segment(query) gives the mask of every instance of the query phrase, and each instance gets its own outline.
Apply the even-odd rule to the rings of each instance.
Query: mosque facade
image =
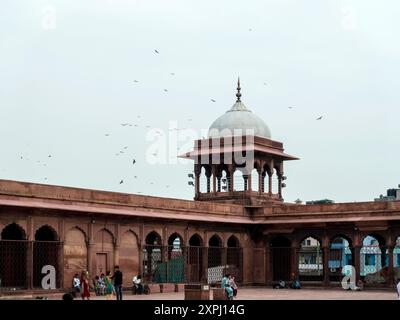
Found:
[[[326,287],[339,286],[344,276],[351,273],[356,281],[362,280],[367,287],[392,287],[399,277],[400,253],[400,201],[312,204],[288,203],[284,201],[282,191],[285,186],[284,163],[300,159],[285,152],[282,142],[272,140],[269,127],[242,102],[239,82],[233,107],[212,123],[207,138],[195,141],[193,150],[180,156],[194,161],[194,179],[195,193],[193,201],[12,181],[0,179],[0,287],[3,292],[22,290],[43,290],[44,266],[52,266],[55,274],[55,288],[63,290],[71,288],[73,275],[87,269],[92,277],[111,271],[117,264],[124,273],[124,286],[132,287],[132,277],[139,274],[156,290],[176,289],[184,283],[202,283],[217,284],[224,273],[234,274],[241,285],[255,285],[272,286],[281,280],[290,281],[297,278],[305,285]]]

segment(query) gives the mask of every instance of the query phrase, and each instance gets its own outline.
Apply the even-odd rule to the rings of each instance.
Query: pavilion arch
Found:
[[[26,289],[28,285],[27,278],[27,257],[28,243],[26,240],[26,232],[21,226],[16,223],[10,223],[1,230],[0,245],[0,277],[2,280],[2,287],[11,287],[15,288]]]
[[[301,246],[304,241],[310,238],[314,239],[314,240],[318,241],[320,247],[322,247],[323,242],[322,241],[322,237],[321,237],[318,235],[313,233],[309,233],[309,234],[303,236],[299,238],[298,245]]]
[[[87,254],[87,234],[78,226],[70,228],[65,234],[64,251],[64,288],[69,288],[71,285],[71,281],[76,273],[80,274],[83,270],[87,270],[87,263],[88,259]]]
[[[146,235],[145,242],[146,245],[162,245],[162,237],[155,231],[151,231]]]
[[[59,239],[59,237],[55,229],[51,226],[47,224],[40,227],[35,231],[35,236],[34,234],[35,241],[58,241]]]
[[[194,247],[199,247],[203,246],[203,240],[201,236],[197,233],[196,233],[192,235],[189,240],[189,246]]]
[[[203,261],[204,257],[203,256],[206,249],[203,247],[204,245],[202,237],[198,233],[194,233],[189,239],[188,255],[187,278],[188,282],[201,282],[203,275]]]
[[[16,223],[13,223],[6,225],[1,232],[1,239],[4,240],[26,240],[27,238],[25,230],[18,224]]]
[[[336,239],[341,238],[347,241],[349,245],[349,247],[352,247],[353,245],[353,241],[352,237],[348,236],[347,234],[339,233],[334,235],[329,238],[329,244],[331,245]]]
[[[175,241],[175,245],[177,241],[177,239],[179,239],[179,246],[181,247],[185,246],[184,245],[183,237],[177,232],[173,232],[168,238],[168,246],[173,246]]]
[[[244,191],[244,181],[243,170],[240,168],[235,168],[234,172],[233,173],[233,186],[234,190],[232,191]]]
[[[379,233],[371,232],[373,233],[363,234],[362,239],[361,245],[365,245],[365,242],[368,237],[371,237],[378,241],[379,245],[379,246],[384,247],[386,245],[386,241],[385,236]]]
[[[262,186],[261,191],[267,193],[272,192],[272,177],[274,173],[273,167],[272,170],[270,166],[268,163],[265,163],[262,168]]]
[[[216,175],[217,179],[217,192],[227,192],[229,191],[230,177],[230,173],[229,168],[226,164],[222,164],[218,167],[218,171]]]
[[[42,273],[42,268],[47,265],[50,265],[54,267],[56,271],[56,282],[57,288],[61,287],[61,280],[60,276],[63,268],[59,263],[59,258],[60,250],[62,249],[57,232],[50,226],[46,224],[38,228],[35,233],[35,240],[33,246],[33,286],[40,289],[43,276]]]
[[[210,237],[208,243],[209,247],[221,247],[223,246],[223,242],[221,237],[216,234],[214,234],[214,235]]]
[[[222,266],[223,245],[223,241],[222,241],[221,237],[216,234],[213,235],[213,236],[209,238],[208,245],[209,246],[208,251],[208,268],[210,268]]]
[[[227,240],[227,247],[230,248],[239,248],[240,246],[240,242],[236,235],[231,235]]]
[[[183,255],[183,249],[184,245],[183,238],[179,233],[175,232],[169,236],[168,241],[168,260],[173,259],[174,259]]]
[[[95,253],[95,262],[94,266],[95,274],[101,274],[106,272],[112,270],[114,265],[114,256],[115,238],[113,233],[106,227],[102,227],[102,228],[98,230],[95,234],[94,239],[95,247],[94,245]]]
[[[291,240],[287,237],[283,235],[276,235],[270,239],[269,243],[270,249],[270,253],[272,260],[272,271],[273,281],[281,281],[279,280],[290,281],[291,279],[291,255],[292,251],[291,244]]]
[[[298,254],[298,268],[299,276],[300,280],[305,281],[322,281],[324,276],[322,243],[318,236],[315,236],[314,234],[310,234],[302,238],[303,239],[299,242],[300,248]]]

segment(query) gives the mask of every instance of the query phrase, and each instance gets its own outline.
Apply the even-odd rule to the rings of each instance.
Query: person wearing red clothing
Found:
[[[81,280],[80,278],[81,284],[81,294],[82,300],[86,300],[84,299],[90,300],[90,292],[89,279],[89,275],[87,271],[83,271],[81,275]]]

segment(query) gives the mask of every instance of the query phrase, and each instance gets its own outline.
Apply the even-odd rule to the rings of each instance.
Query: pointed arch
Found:
[[[11,223],[4,227],[1,233],[1,239],[4,240],[26,240],[27,236],[25,231],[19,224],[15,223]]]

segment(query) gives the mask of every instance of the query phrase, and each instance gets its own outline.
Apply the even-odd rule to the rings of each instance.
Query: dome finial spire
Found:
[[[236,96],[237,98],[237,102],[241,102],[240,97],[241,99],[241,94],[240,90],[241,91],[240,83],[240,79],[238,76],[237,88],[237,92]]]

